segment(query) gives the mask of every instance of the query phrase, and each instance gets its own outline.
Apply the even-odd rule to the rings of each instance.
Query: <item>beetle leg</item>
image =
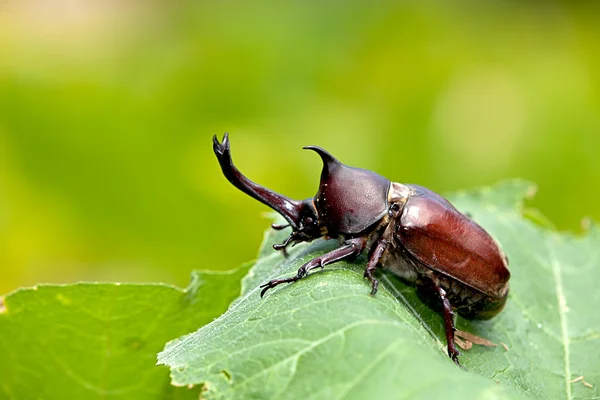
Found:
[[[291,235],[287,237],[285,241],[281,244],[273,244],[273,249],[277,250],[278,251],[282,251],[284,256],[284,257],[288,258],[287,247],[292,241],[293,239],[293,232]],[[279,225],[273,225],[274,229],[281,229],[279,228],[275,228],[275,226],[279,227]]]
[[[374,278],[373,273],[376,269],[378,264],[387,248],[388,242],[384,239],[380,239],[376,246],[372,252],[364,273],[364,277],[369,279],[372,284],[372,288],[371,295],[375,295],[378,289],[378,280]]]
[[[351,241],[345,245],[323,255],[315,258],[308,262],[298,269],[297,274],[294,276],[289,278],[272,280],[260,286],[263,290],[261,292],[261,297],[263,297],[266,291],[283,283],[292,283],[304,277],[313,269],[318,268],[322,268],[326,265],[339,261],[345,258],[359,255],[364,248],[364,239]]]
[[[454,313],[451,304],[446,295],[446,291],[429,278],[425,278],[421,279],[418,279],[416,283],[418,291],[418,294],[425,297],[426,302],[429,302],[434,299],[441,301],[442,313],[444,320],[445,332],[447,343],[447,349],[449,357],[459,366],[458,356],[460,353],[455,344],[455,333],[456,329],[454,323]]]
[[[286,238],[284,242],[280,244],[273,244],[272,248],[278,251],[282,251],[284,256],[284,257],[288,258],[287,247],[291,244],[292,248],[297,244],[303,241],[309,241],[313,239],[308,240],[305,238],[299,237],[298,232],[300,231],[292,231],[290,235]],[[281,225],[271,225],[276,229],[282,229],[286,227],[286,226],[281,227]]]
[[[458,358],[459,352],[455,344],[455,338],[454,338],[456,329],[454,323],[454,313],[452,309],[451,305],[446,295],[445,290],[440,287],[436,285],[436,289],[439,295],[442,302],[445,330],[447,342],[447,348],[449,357],[458,365],[460,365]]]

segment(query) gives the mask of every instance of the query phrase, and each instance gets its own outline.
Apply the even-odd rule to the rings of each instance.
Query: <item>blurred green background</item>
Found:
[[[582,216],[600,219],[600,16],[598,2],[477,1],[439,2],[328,2],[306,1],[262,2],[227,1],[5,0],[0,3],[0,293],[40,282],[70,282],[82,280],[163,281],[185,286],[191,269],[230,269],[254,256],[268,222],[261,214],[268,209],[236,190],[223,178],[211,150],[211,135],[230,131],[234,162],[253,180],[295,198],[311,197],[316,193],[321,165],[318,156],[300,149],[307,144],[321,145],[346,163],[377,171],[395,181],[421,184],[440,192],[493,183],[503,178],[520,177],[537,182],[540,191],[532,203],[550,217],[558,228],[579,231]]]

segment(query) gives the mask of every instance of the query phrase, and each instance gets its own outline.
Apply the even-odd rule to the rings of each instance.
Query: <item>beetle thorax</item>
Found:
[[[317,147],[309,147],[320,155],[323,161],[323,167],[319,189],[314,199],[314,203],[318,213],[320,224],[326,228],[329,235],[333,237],[341,235],[353,235],[364,233],[377,225],[387,213],[388,207],[388,193],[390,186],[389,180],[371,171],[347,166],[343,164],[324,150]]]

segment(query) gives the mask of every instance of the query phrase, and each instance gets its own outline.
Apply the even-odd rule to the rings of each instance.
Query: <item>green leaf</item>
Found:
[[[189,288],[183,290],[165,284],[108,284],[84,283],[69,285],[42,285],[27,289],[22,289],[6,296],[0,306],[0,398],[21,399],[166,399],[198,398],[199,389],[175,388],[169,384],[168,370],[155,366],[155,355],[169,338],[190,332],[209,322],[226,310],[229,304],[240,292],[240,279],[247,272],[249,265],[230,272],[194,272]]]
[[[336,242],[319,241],[294,248],[288,259],[268,249],[273,243],[282,241],[287,232],[268,232],[258,260],[243,282],[243,295],[223,316],[183,339],[169,343],[159,355],[159,362],[170,366],[173,385],[204,384],[206,399],[233,398],[345,399],[350,398],[514,398],[520,395],[541,399],[597,398],[600,381],[600,314],[594,308],[600,301],[600,292],[596,287],[600,273],[600,230],[593,228],[584,236],[577,237],[548,230],[521,216],[522,200],[534,192],[535,186],[523,181],[509,181],[490,187],[455,193],[449,197],[459,209],[468,213],[499,240],[510,259],[511,293],[505,310],[491,321],[468,321],[458,317],[457,328],[507,346],[488,347],[476,346],[460,355],[460,360],[470,373],[458,369],[446,355],[442,319],[417,299],[414,289],[390,274],[382,275],[383,288],[373,297],[369,296],[370,287],[363,277],[365,256],[352,263],[340,262],[313,273],[295,284],[278,287],[260,299],[258,285],[276,277],[289,277],[305,262],[336,247]]]
[[[511,192],[524,197],[533,193],[535,188],[524,183],[506,182],[491,189],[458,193],[452,198],[461,209],[468,210],[502,245],[510,258],[511,280],[511,292],[505,310],[497,317],[486,324],[461,320],[460,328],[508,345],[509,352],[480,350],[466,354],[465,363],[472,371],[501,381],[534,398],[545,399],[579,399],[598,398],[600,382],[600,315],[595,308],[600,302],[600,292],[597,287],[600,276],[600,231],[597,226],[591,227],[584,237],[548,230],[521,217],[519,212],[522,208],[518,197],[514,207],[497,197]],[[583,375],[584,379],[572,382]]]

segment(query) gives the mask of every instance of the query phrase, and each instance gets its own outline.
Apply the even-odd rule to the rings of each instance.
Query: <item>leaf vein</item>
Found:
[[[557,299],[561,330],[562,342],[564,353],[565,387],[567,400],[572,400],[571,386],[570,357],[570,352],[568,330],[566,315],[567,305],[562,281],[561,268],[554,252],[553,246],[547,243],[548,252],[555,282],[555,287]]]
[[[318,340],[313,342],[308,346],[284,358],[255,374],[250,376],[246,379],[238,384],[237,387],[239,387],[247,384],[276,367],[290,360],[298,359],[305,354],[331,339],[344,333],[349,330],[362,325],[376,324],[389,325],[399,327],[403,327],[403,325],[391,321],[373,320],[362,320],[347,325],[334,331]],[[227,391],[233,390],[235,386],[231,386]]]
[[[397,339],[388,346],[376,357],[367,365],[363,368],[361,372],[355,376],[355,380],[343,391],[341,393],[338,398],[343,399],[353,388],[357,386],[378,363],[386,357],[402,343],[405,341],[402,339]]]

